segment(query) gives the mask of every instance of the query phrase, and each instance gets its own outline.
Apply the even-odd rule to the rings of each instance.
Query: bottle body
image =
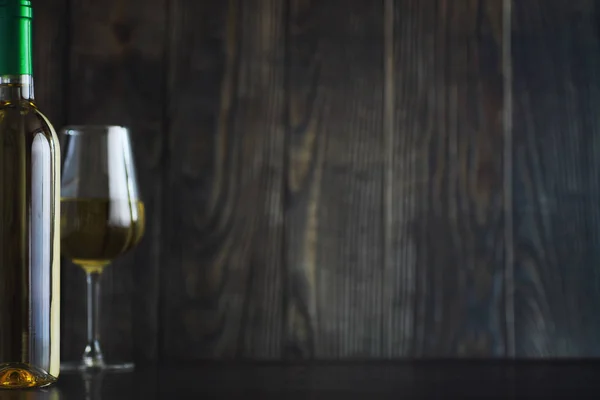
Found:
[[[0,78],[0,350],[0,388],[15,388],[44,386],[55,381],[59,374],[60,344],[59,330],[60,318],[60,234],[59,230],[60,214],[60,151],[56,133],[48,121],[33,103],[32,86],[17,76],[14,80]]]

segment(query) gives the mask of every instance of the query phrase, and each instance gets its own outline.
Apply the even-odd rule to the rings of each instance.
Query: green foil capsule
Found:
[[[32,9],[30,0],[0,0],[0,76],[11,75],[32,75]]]

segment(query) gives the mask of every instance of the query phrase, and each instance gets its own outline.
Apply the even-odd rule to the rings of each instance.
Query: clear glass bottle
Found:
[[[34,100],[31,46],[32,8],[29,0],[0,0],[0,388],[17,388],[45,386],[54,382],[59,374],[60,333],[59,329],[60,287],[60,231],[60,155],[59,144],[55,131],[47,119],[38,109]]]

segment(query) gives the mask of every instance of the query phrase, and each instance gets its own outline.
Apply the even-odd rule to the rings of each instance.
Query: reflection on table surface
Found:
[[[408,398],[431,399],[456,397],[461,398],[571,398],[574,393],[586,393],[585,398],[600,398],[600,361],[586,362],[459,362],[400,362],[334,363],[206,363],[194,365],[163,365],[159,367],[137,367],[134,372],[108,372],[92,374],[62,373],[57,384],[44,390],[14,391],[0,391],[0,400],[108,400],[135,399],[154,400],[226,398],[330,398],[337,393],[352,398]]]
[[[0,390],[0,400],[97,400],[108,399],[112,400],[141,398],[148,399],[157,399],[156,393],[157,385],[155,377],[156,369],[149,369],[130,373],[102,372],[89,373],[75,372],[61,372],[58,383],[42,389],[20,390]]]

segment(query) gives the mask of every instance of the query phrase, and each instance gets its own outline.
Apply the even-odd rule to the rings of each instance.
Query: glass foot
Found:
[[[62,372],[78,372],[95,371],[118,372],[130,372],[135,369],[135,365],[133,362],[111,363],[107,363],[102,366],[95,366],[91,367],[87,365],[80,361],[76,362],[69,362],[61,363],[60,370]]]

